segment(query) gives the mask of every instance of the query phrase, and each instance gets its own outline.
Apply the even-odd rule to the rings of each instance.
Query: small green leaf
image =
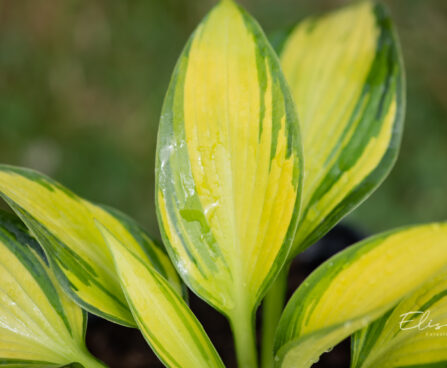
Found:
[[[363,1],[324,16],[305,19],[292,29],[282,45],[280,56],[282,68],[289,84],[297,107],[302,135],[304,158],[304,173],[302,215],[289,259],[298,253],[314,243],[328,231],[342,218],[368,197],[382,182],[394,164],[398,152],[403,125],[405,102],[404,72],[398,42],[389,15],[382,5]]]
[[[297,119],[290,93],[280,69],[279,62],[259,25],[232,1],[223,0],[202,21],[191,37],[176,66],[165,100],[160,125],[157,148],[157,211],[163,239],[180,274],[191,289],[210,304],[231,318],[238,314],[250,314],[284,263],[296,229],[300,199],[302,162]]]
[[[123,325],[134,326],[135,322],[129,310],[114,269],[112,257],[95,223],[95,219],[100,221],[113,230],[115,236],[125,243],[146,262],[153,264],[156,269],[169,279],[179,293],[181,289],[179,278],[163,249],[155,244],[135,222],[117,211],[95,205],[77,196],[55,181],[35,171],[0,164],[0,194],[23,221],[41,244],[58,279],[65,291],[78,303],[89,312]]]
[[[56,367],[73,362],[81,362],[87,367],[105,367],[88,353],[84,340],[87,314],[66,296],[60,288],[48,266],[47,260],[35,239],[30,236],[25,227],[16,217],[0,211],[0,366],[13,367]]]
[[[447,366],[447,272],[442,272],[413,293],[404,299],[395,307],[368,327],[356,333],[353,338],[352,348],[353,354],[351,368],[410,368],[414,367],[441,368]]]
[[[282,367],[307,368],[317,361],[320,355],[356,331],[364,327],[398,303],[402,298],[444,270],[447,265],[447,223],[411,227],[392,231],[368,239],[352,246],[328,260],[309,276],[297,290],[287,305],[281,318],[275,340],[276,365]]]
[[[167,367],[184,368],[188,367],[201,368],[220,368],[224,367],[216,351],[199,322],[183,300],[163,276],[158,273],[155,269],[122,243],[107,229],[100,224],[98,224],[112,253],[123,290],[135,319],[145,338],[159,358]]]

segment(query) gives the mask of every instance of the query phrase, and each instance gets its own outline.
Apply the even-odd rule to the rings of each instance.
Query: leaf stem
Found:
[[[267,294],[263,302],[262,319],[262,331],[261,354],[261,358],[262,368],[272,368],[274,364],[273,348],[276,329],[278,325],[280,317],[282,313],[287,289],[287,282],[290,265],[285,265]]]
[[[76,354],[74,361],[86,368],[106,368],[107,366],[102,362],[92,355],[90,353],[86,348],[82,348],[81,353]],[[76,364],[73,366],[76,367]]]
[[[255,332],[255,321],[253,312],[247,312],[248,308],[242,308],[236,311],[230,319],[231,326],[233,333],[238,364],[239,368],[258,368]]]

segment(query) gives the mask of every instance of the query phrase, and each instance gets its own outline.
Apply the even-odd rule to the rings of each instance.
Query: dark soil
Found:
[[[107,364],[111,368],[159,368],[164,367],[155,356],[138,330],[119,326],[91,315],[87,335],[87,345],[92,353]],[[362,236],[357,232],[345,226],[337,226],[317,244],[304,252],[293,262],[289,276],[288,296],[290,296],[307,275],[327,258],[351,244],[359,240]],[[225,318],[197,297],[191,293],[190,298],[190,307],[198,317],[220,354],[227,368],[237,368],[230,328]],[[350,343],[348,339],[336,347],[329,353],[324,354],[314,368],[349,368]],[[260,318],[258,313],[258,323]]]

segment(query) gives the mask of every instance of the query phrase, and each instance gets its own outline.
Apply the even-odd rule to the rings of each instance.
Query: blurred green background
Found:
[[[115,206],[136,218],[154,235],[158,235],[154,207],[154,156],[158,121],[164,94],[175,62],[193,28],[215,2],[211,0],[68,0],[60,1],[38,0],[0,0],[0,162],[34,168],[55,178],[79,194],[91,200]],[[408,102],[406,126],[401,153],[395,168],[382,187],[364,204],[346,219],[368,232],[378,231],[399,225],[447,218],[447,0],[388,0],[402,42],[408,82]],[[306,16],[330,10],[349,2],[332,0],[246,0],[241,2],[259,21],[267,33],[291,24]]]

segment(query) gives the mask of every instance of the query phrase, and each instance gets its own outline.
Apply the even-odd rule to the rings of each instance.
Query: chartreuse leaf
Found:
[[[115,235],[143,259],[151,264],[174,284],[176,288],[180,292],[179,279],[166,254],[150,240],[143,230],[130,219],[116,211],[106,209],[83,200],[58,183],[43,175],[34,171],[0,164],[0,193],[31,231],[42,246],[57,277],[66,292],[84,308],[90,312],[123,325],[135,326],[135,322],[129,310],[114,269],[112,258],[101,234],[94,223],[96,219],[112,229]]]
[[[436,368],[447,367],[447,272],[442,272],[399,303],[398,305],[368,327],[356,333],[353,338],[352,348],[353,354],[351,368],[379,367],[384,368],[407,368],[416,367]]]
[[[35,239],[30,236],[25,227],[16,217],[0,211],[0,366],[13,367],[57,367],[74,362],[79,362],[86,367],[104,367],[86,349],[84,340],[87,314],[65,295],[56,281],[47,264],[46,258]]]
[[[161,246],[157,245],[139,225],[128,216],[117,210],[109,207],[96,205],[84,200],[84,204],[88,207],[96,221],[98,221],[108,227],[112,231],[114,236],[121,242],[126,245],[145,262],[152,264],[159,273],[169,282],[176,292],[182,295],[183,290],[181,282],[177,273],[165,251]]]
[[[176,66],[165,100],[160,125],[157,150],[157,211],[163,238],[180,274],[191,289],[216,308],[234,320],[236,314],[250,314],[285,261],[297,223],[302,161],[297,119],[293,103],[275,55],[258,24],[232,1],[222,0],[202,21],[187,44]]]
[[[275,340],[276,366],[300,368],[309,367],[318,359],[320,355],[357,330],[361,329],[395,305],[405,296],[442,271],[447,265],[447,223],[410,227],[389,232],[370,238],[351,247],[331,258],[310,275],[294,294],[286,307],[279,324]]]
[[[387,11],[381,5],[370,2],[361,2],[324,16],[308,18],[293,28],[283,44],[280,57],[284,73],[289,83],[299,115],[305,161],[303,191],[302,214],[290,258],[318,240],[345,215],[362,202],[383,180],[393,165],[398,152],[403,124],[405,99],[403,67],[398,42]]]
[[[164,364],[169,367],[183,368],[187,367],[204,368],[224,367],[217,353],[198,320],[176,291],[149,263],[145,262],[127,246],[119,241],[106,227],[98,224],[112,253],[123,290],[135,319],[139,327],[147,341]]]

